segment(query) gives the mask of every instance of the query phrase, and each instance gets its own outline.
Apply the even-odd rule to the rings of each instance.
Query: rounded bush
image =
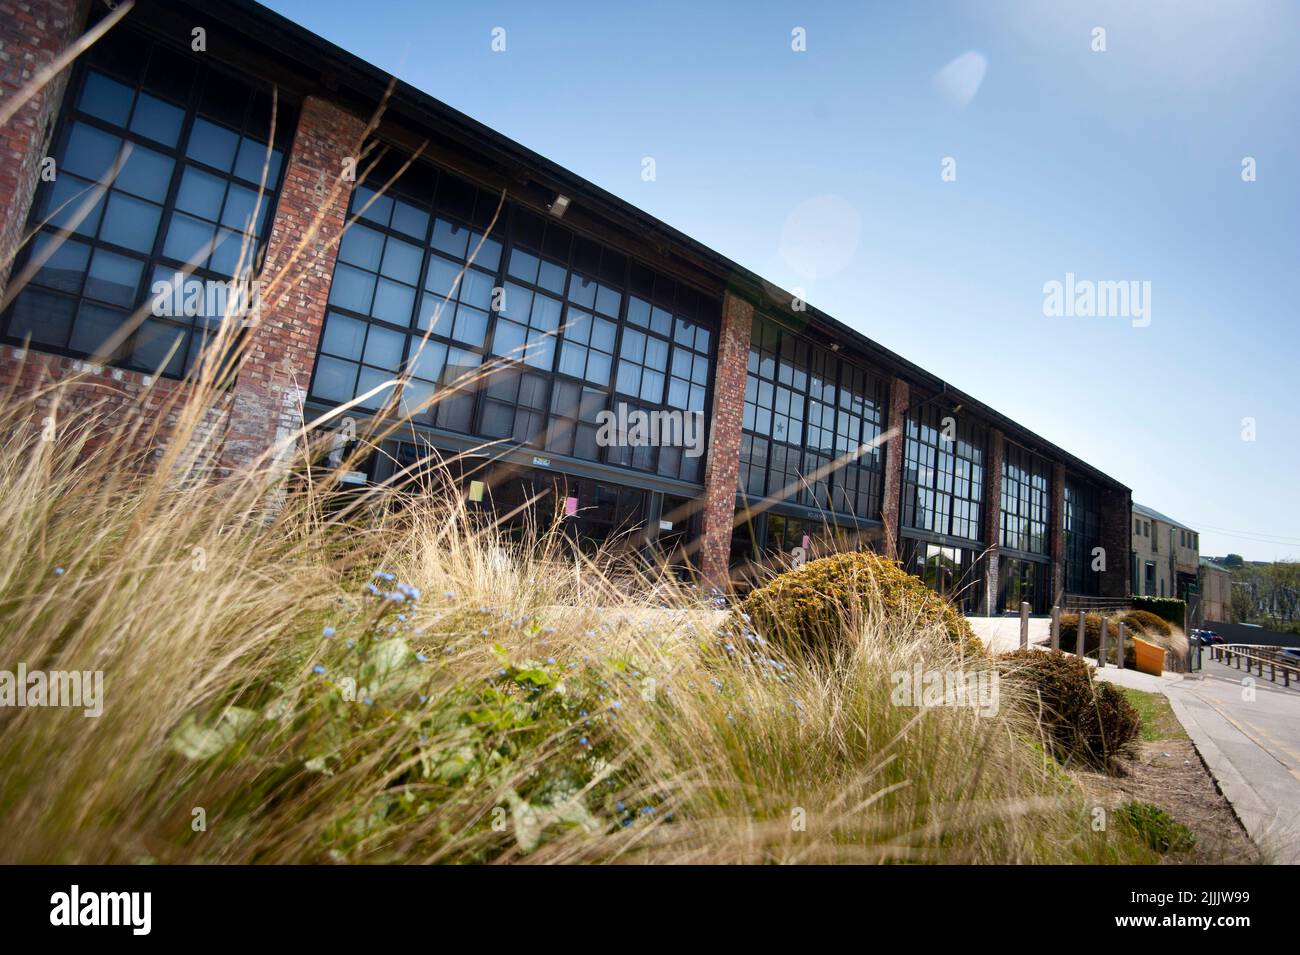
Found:
[[[1046,744],[1056,759],[1063,764],[1081,762],[1104,769],[1115,756],[1125,751],[1137,737],[1141,726],[1140,715],[1114,684],[1095,680],[1088,665],[1078,657],[1061,651],[1046,651],[1029,648],[1000,655],[998,665],[1002,679],[1014,692],[1009,695],[1039,718]]]
[[[806,647],[829,647],[844,639],[846,625],[851,628],[865,613],[875,613],[887,619],[913,619],[923,626],[939,626],[963,654],[983,655],[985,649],[963,616],[944,598],[930,589],[923,581],[903,570],[898,562],[868,551],[842,552],[809,562],[801,567],[781,573],[746,596],[739,606],[757,630],[784,643]]]
[[[1168,622],[1157,615],[1145,610],[1133,610],[1124,614],[1122,619],[1125,624],[1140,633],[1168,637],[1172,636],[1172,628]]]

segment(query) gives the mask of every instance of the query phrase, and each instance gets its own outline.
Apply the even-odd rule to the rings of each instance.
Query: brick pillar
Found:
[[[886,443],[884,454],[884,482],[881,512],[886,556],[896,559],[900,556],[901,518],[901,495],[906,434],[906,416],[910,398],[910,388],[907,382],[895,377],[890,384],[887,429],[893,433]]]
[[[730,547],[735,510],[747,364],[753,318],[753,306],[728,291],[724,296],[718,346],[712,414],[710,422],[708,456],[706,461],[704,502],[700,543],[700,565],[702,577],[707,584],[724,588],[727,584]]]
[[[985,471],[984,494],[982,508],[981,533],[985,544],[983,585],[980,590],[980,614],[993,615],[997,607],[1000,556],[1001,498],[1003,464],[1005,449],[1004,433],[996,429],[989,429]]]
[[[224,464],[235,468],[249,464],[276,441],[292,433],[302,422],[301,408],[315,360],[336,259],[338,237],[345,224],[351,184],[345,182],[330,199],[346,158],[358,156],[365,122],[314,96],[303,103],[274,219],[261,278],[264,291],[274,283],[274,292],[263,297],[259,322],[252,330],[246,360],[239,372],[225,446]],[[310,231],[324,207],[317,234],[293,257],[303,236]]]
[[[1100,545],[1104,548],[1106,563],[1104,572],[1100,574],[1099,589],[1102,597],[1130,597],[1132,529],[1131,492],[1124,490],[1104,489],[1101,495],[1101,540]]]
[[[56,115],[72,66],[68,67],[26,102],[0,130],[0,248],[0,299],[4,293],[6,282],[25,227],[40,170],[41,161],[48,153]],[[6,103],[79,36],[88,15],[88,0],[0,0],[0,103]]]
[[[1066,468],[1059,462],[1054,462],[1053,469],[1049,517],[1050,527],[1049,531],[1053,605],[1059,604],[1064,592],[1065,579],[1064,558],[1064,524],[1065,506],[1064,493]]]

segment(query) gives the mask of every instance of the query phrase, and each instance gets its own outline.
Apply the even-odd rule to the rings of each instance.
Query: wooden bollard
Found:
[[[1076,655],[1082,658],[1085,653],[1085,625],[1086,613],[1081,609],[1078,616],[1078,620],[1076,650]]]
[[[1060,650],[1060,619],[1061,613],[1059,605],[1052,607],[1051,628],[1051,648],[1054,650]]]
[[[1024,649],[1028,648],[1029,642],[1029,618],[1030,606],[1028,602],[1022,601],[1020,605],[1020,648]]]
[[[1117,637],[1118,641],[1117,648],[1117,653],[1118,667],[1122,670],[1125,666],[1125,625],[1121,620],[1117,627]]]
[[[1106,666],[1109,618],[1103,615],[1101,618],[1100,629],[1100,642],[1098,652],[1098,669]]]

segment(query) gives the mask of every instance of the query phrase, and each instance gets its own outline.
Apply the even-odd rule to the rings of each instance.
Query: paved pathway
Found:
[[[1162,690],[1252,839],[1277,863],[1300,864],[1300,688],[1286,689],[1255,676],[1253,689],[1242,684],[1246,673],[1210,660],[1205,656],[1203,678],[1192,677],[1176,682],[1162,681]]]

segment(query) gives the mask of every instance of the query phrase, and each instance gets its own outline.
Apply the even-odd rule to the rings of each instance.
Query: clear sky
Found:
[[[1133,487],[1133,498],[1201,531],[1201,553],[1265,560],[1300,555],[1300,414],[1295,397],[1300,353],[1296,289],[1300,268],[1300,3],[1240,0],[807,3],[597,2],[588,3],[271,0],[271,8],[612,192],[785,288],[805,290],[808,301]],[[1140,317],[1044,316],[1044,286],[1069,274],[1078,280],[1150,282],[1149,325]],[[505,52],[491,50],[494,27],[505,28]],[[655,181],[642,179],[642,158],[655,159]],[[794,28],[805,30],[806,51],[792,50]],[[1244,158],[1254,159],[1255,182],[1243,182]],[[945,156],[955,160],[955,181],[942,178]]]

